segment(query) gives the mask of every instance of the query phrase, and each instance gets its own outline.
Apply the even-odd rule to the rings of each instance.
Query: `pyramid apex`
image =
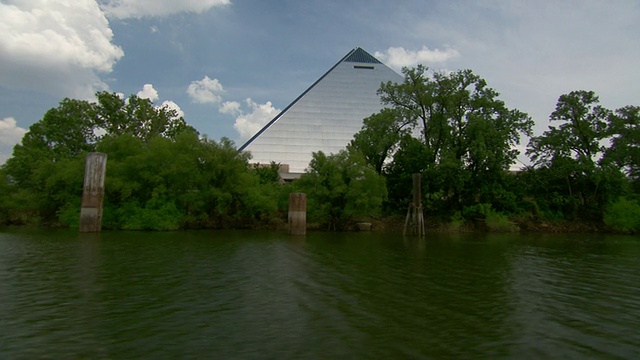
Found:
[[[348,54],[344,60],[344,62],[348,62],[369,63],[373,63],[377,64],[381,62],[373,56],[361,48],[357,47]]]

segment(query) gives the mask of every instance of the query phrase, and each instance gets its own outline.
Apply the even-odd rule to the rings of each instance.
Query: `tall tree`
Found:
[[[159,136],[173,138],[183,131],[196,131],[187,125],[183,118],[177,114],[176,110],[163,106],[157,107],[149,100],[133,95],[125,99],[114,93],[104,92],[96,93],[97,101],[95,108],[95,124],[106,132],[106,135],[117,136],[127,133],[147,141],[154,137]]]
[[[95,127],[93,116],[93,105],[87,101],[70,99],[64,99],[57,108],[53,108],[47,111],[39,122],[32,124],[20,143],[14,147],[13,156],[9,158],[4,166],[7,173],[15,183],[21,186],[35,186],[36,177],[34,173],[40,164],[44,162],[55,162],[63,159],[75,157],[82,153],[94,150],[97,137],[94,131]]]
[[[606,129],[607,120],[611,112],[599,105],[599,99],[593,91],[580,90],[561,95],[558,100],[555,110],[550,117],[551,122],[562,122],[557,126],[550,125],[548,130],[541,136],[532,138],[527,153],[535,164],[547,164],[554,159],[563,158],[573,158],[579,165],[593,166],[598,155],[602,152],[603,148],[600,142],[607,136]]]
[[[150,142],[156,138],[173,139],[183,132],[196,133],[175,111],[164,107],[156,107],[147,99],[142,99],[134,95],[125,101],[114,93],[100,92],[96,94],[97,102],[71,99],[63,99],[58,106],[47,111],[41,120],[31,125],[21,142],[14,147],[13,156],[2,166],[10,185],[15,186],[25,198],[37,199],[33,203],[43,217],[49,220],[57,215],[65,207],[78,208],[79,204],[71,206],[67,204],[78,202],[81,191],[84,154],[95,150],[98,143],[108,138],[118,137],[126,134],[136,138],[143,142]]]
[[[602,143],[607,137],[606,124],[611,114],[610,110],[599,105],[599,99],[593,91],[580,90],[571,92],[560,96],[554,111],[550,116],[550,122],[560,122],[558,126],[552,125],[542,135],[531,139],[527,151],[535,167],[546,173],[547,178],[557,179],[554,186],[555,194],[540,191],[536,198],[542,202],[564,204],[560,211],[566,216],[593,219],[600,217],[605,205],[619,181],[619,177],[608,169],[599,167],[597,161],[604,149]]]
[[[381,97],[381,101],[395,110],[399,116],[410,124],[412,129],[419,128],[422,139],[425,143],[428,154],[426,161],[435,163],[439,157],[440,152],[446,141],[450,131],[444,115],[444,95],[436,89],[439,84],[427,75],[428,68],[420,64],[416,68],[403,68],[404,82],[399,84],[391,82],[383,83],[378,92]]]
[[[521,135],[530,135],[533,123],[528,115],[517,110],[508,109],[503,101],[498,99],[499,93],[488,87],[486,81],[476,75],[470,70],[462,70],[450,73],[435,73],[430,76],[426,67],[419,66],[412,69],[405,68],[403,72],[405,78],[403,84],[387,83],[382,85],[379,92],[383,103],[393,108],[409,123],[412,134],[417,134],[424,145],[424,169],[432,168],[437,170],[434,175],[443,179],[435,180],[443,187],[436,189],[432,186],[426,186],[448,200],[452,206],[457,207],[476,202],[483,196],[482,189],[488,189],[500,186],[505,172],[515,161],[517,154],[515,147],[519,143]],[[425,181],[434,181],[432,177]]]
[[[402,137],[408,133],[408,127],[409,123],[398,112],[388,108],[386,108],[378,113],[364,119],[362,129],[356,134],[346,148],[350,151],[359,151],[365,158],[368,163],[372,165],[378,174],[382,174],[384,165],[387,160],[393,153]]]
[[[640,106],[626,106],[615,111],[609,118],[609,122],[606,132],[611,138],[610,147],[605,150],[604,163],[612,163],[621,168],[627,176],[635,182],[640,182]]]

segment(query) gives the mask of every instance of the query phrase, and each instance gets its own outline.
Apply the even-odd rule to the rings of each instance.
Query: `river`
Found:
[[[514,234],[430,234],[423,240],[382,233],[310,233],[303,237],[290,237],[286,233],[245,231],[143,232],[104,232],[100,234],[81,234],[67,230],[0,229],[0,359],[353,359],[508,358],[529,359],[640,358],[640,238],[631,236]]]

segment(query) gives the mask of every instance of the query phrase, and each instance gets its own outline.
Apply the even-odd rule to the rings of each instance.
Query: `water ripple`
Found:
[[[379,234],[310,234],[305,238],[291,238],[283,234],[246,232],[142,233],[107,233],[87,239],[68,232],[38,233],[0,233],[0,358],[16,359],[47,358],[325,358],[637,358],[640,354],[640,243],[633,238],[598,239],[581,242],[571,239],[465,235],[433,236],[423,241]]]

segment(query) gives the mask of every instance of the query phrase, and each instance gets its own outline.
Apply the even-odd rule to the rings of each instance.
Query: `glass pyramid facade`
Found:
[[[381,110],[382,106],[377,92],[382,82],[403,82],[402,77],[361,48],[356,48],[351,51],[240,148],[241,151],[250,151],[252,155],[251,163],[268,164],[272,162],[288,165],[290,173],[304,173],[312,157],[312,152],[322,151],[326,154],[335,153],[345,148],[362,126],[363,119]]]

